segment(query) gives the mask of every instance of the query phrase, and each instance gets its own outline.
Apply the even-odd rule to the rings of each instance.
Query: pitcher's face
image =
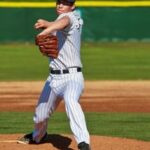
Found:
[[[58,15],[62,14],[63,13],[71,12],[75,7],[75,6],[70,4],[70,3],[62,1],[57,1],[56,6],[56,11]]]

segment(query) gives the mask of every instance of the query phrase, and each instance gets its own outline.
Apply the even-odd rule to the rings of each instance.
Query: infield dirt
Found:
[[[85,84],[85,90],[82,96],[81,97],[81,101],[80,101],[84,111],[103,112],[150,112],[150,81],[86,81]],[[0,82],[0,111],[33,111],[39,97],[41,91],[44,85],[44,82],[33,82],[29,81],[31,82]],[[59,106],[57,110],[58,111],[64,111],[64,106],[63,101]],[[8,106],[9,103],[9,108]]]
[[[84,111],[95,112],[150,112],[150,81],[85,81],[85,90],[81,98],[81,104]],[[30,82],[0,82],[0,111],[33,111],[36,104],[44,83],[43,81],[39,82],[34,82],[28,81]],[[18,144],[13,140],[15,140],[22,135],[14,135],[0,135],[0,149],[3,150],[13,150],[11,149],[18,150],[20,149],[25,150],[36,150],[40,149],[49,150],[47,149],[53,150],[57,149],[64,150],[77,150],[75,141],[72,136],[68,135],[49,135],[49,142],[41,145],[22,145]],[[146,142],[128,139],[115,138],[98,136],[92,135],[91,140],[92,150],[150,150],[150,142]],[[62,101],[56,111],[64,111],[64,104]],[[56,144],[59,140],[60,144]]]

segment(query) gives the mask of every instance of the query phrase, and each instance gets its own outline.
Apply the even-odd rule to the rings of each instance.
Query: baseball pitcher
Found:
[[[78,145],[78,149],[83,150],[90,150],[90,140],[89,133],[87,129],[84,114],[80,105],[79,100],[84,88],[84,78],[82,72],[82,65],[80,57],[80,51],[81,33],[83,22],[79,14],[75,9],[75,0],[57,0],[56,5],[56,11],[58,15],[57,19],[55,21],[49,22],[40,18],[35,24],[35,29],[43,29],[40,34],[37,35],[35,42],[39,49],[41,53],[45,56],[49,58],[49,62],[50,74],[47,79],[44,87],[41,93],[38,103],[36,107],[35,114],[33,118],[35,125],[33,132],[25,135],[17,141],[20,143],[28,143],[26,144],[35,143],[43,143],[47,136],[47,132],[48,120],[49,119],[61,100],[64,100],[65,104],[65,109],[70,122],[70,126]]]

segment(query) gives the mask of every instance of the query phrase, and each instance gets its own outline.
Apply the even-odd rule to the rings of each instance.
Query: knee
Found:
[[[65,108],[68,109],[72,109],[76,108],[80,105],[78,101],[74,99],[70,98],[71,99],[65,99]]]

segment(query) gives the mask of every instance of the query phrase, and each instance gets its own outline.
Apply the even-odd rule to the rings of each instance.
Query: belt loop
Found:
[[[77,68],[77,72],[81,72],[82,69],[79,67]]]

